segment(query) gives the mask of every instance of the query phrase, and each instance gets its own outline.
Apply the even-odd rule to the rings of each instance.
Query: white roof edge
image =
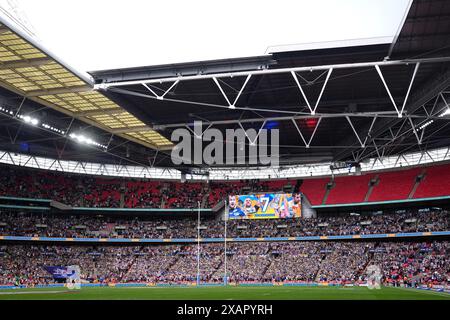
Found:
[[[94,82],[93,78],[87,73],[77,70],[53,53],[40,43],[39,43],[37,38],[35,34],[30,34],[28,30],[26,30],[19,24],[1,11],[0,12],[0,23],[4,25],[19,36],[44,53],[49,57],[54,60],[68,70],[88,84],[88,85],[93,86]]]
[[[298,51],[315,50],[348,47],[363,46],[372,45],[387,44],[391,44],[395,36],[384,36],[382,37],[364,38],[354,39],[350,39],[330,41],[317,42],[296,44],[292,44],[271,46],[268,47],[265,53],[266,54],[285,52]]]
[[[397,42],[399,36],[404,25],[410,10],[413,2],[413,0],[409,0],[408,4],[406,8],[403,16],[402,19],[399,24],[396,34],[395,34],[392,42],[388,52],[387,58],[389,59]]]

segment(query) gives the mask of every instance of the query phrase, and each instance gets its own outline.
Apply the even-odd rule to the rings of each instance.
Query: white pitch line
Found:
[[[28,291],[10,292],[0,292],[0,295],[12,295],[29,294],[47,294],[60,293],[71,292],[66,290],[67,291]]]
[[[449,297],[450,294],[445,292],[441,292],[432,290],[421,289],[415,288],[410,288],[394,287],[395,289],[399,289],[407,291],[412,291],[424,293],[433,294],[441,296]]]

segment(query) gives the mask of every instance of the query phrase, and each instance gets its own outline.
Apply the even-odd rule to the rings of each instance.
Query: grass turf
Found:
[[[0,290],[0,300],[444,300],[450,300],[450,294],[431,291],[386,287],[375,291],[364,287],[288,287],[278,287],[169,287],[116,288],[112,287],[83,288],[78,291],[70,291],[64,288],[26,289]]]

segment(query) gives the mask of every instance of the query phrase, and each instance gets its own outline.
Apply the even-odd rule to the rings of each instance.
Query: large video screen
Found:
[[[228,198],[228,219],[278,219],[297,218],[301,217],[301,194],[299,193],[290,194],[282,193],[277,194],[269,193],[258,193],[260,194],[242,195],[230,195]]]

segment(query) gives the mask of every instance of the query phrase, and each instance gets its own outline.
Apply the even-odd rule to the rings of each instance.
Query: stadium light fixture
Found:
[[[447,115],[450,115],[450,106],[449,108],[445,108],[447,109],[439,115],[439,117],[443,117]]]
[[[54,127],[46,123],[42,123],[42,127],[44,127],[46,129],[60,134],[65,135],[65,131]]]
[[[432,119],[419,126],[417,130],[418,131],[419,131],[424,129],[433,123],[434,123],[434,120]],[[443,112],[438,115],[438,117],[444,117],[448,115],[450,115],[450,108],[446,108]]]
[[[13,111],[2,106],[0,106],[0,111],[2,112],[10,115],[14,115],[14,112]]]
[[[107,149],[107,146],[99,143],[95,141],[90,138],[80,134],[79,134],[72,133],[68,136],[72,139],[82,144],[91,145],[105,149]]]
[[[16,117],[26,123],[34,126],[38,126],[40,123],[40,126],[47,130],[52,131],[59,134],[64,135],[66,134],[66,131],[55,127],[46,123],[41,123],[40,119],[32,117],[29,115],[27,115],[20,114]],[[14,116],[14,112],[11,110],[4,107],[0,107],[0,112],[3,112],[12,116]]]
[[[19,118],[25,122],[25,123],[30,124],[34,126],[36,126],[38,125],[40,121],[36,118],[31,117],[28,115],[19,115],[18,118]]]
[[[418,128],[420,129],[418,130],[422,130],[424,129],[428,126],[432,124],[434,121],[435,120],[430,120],[426,122]]]

